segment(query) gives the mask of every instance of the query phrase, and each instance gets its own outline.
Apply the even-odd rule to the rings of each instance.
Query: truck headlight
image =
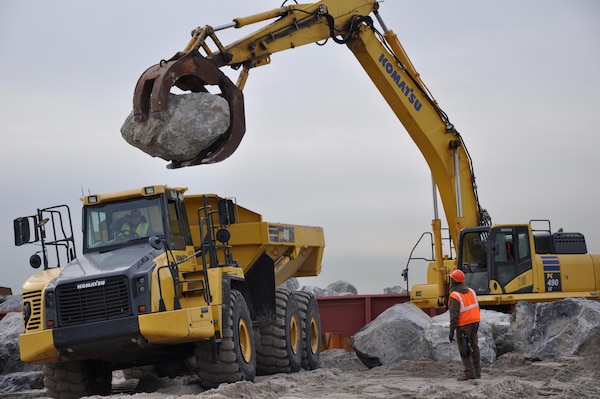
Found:
[[[54,292],[51,291],[46,293],[46,307],[49,307],[54,308],[55,306],[55,301]]]

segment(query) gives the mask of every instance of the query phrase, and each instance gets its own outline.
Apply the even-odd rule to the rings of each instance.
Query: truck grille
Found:
[[[129,287],[127,278],[122,276],[92,281],[68,284],[57,287],[56,292],[58,315],[58,321],[60,326],[70,326],[99,321],[125,317],[131,314],[129,299]]]

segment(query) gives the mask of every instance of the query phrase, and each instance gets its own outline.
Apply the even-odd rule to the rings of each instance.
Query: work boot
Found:
[[[459,381],[464,381],[477,378],[475,377],[477,376],[470,376],[466,374],[463,374],[456,379]]]

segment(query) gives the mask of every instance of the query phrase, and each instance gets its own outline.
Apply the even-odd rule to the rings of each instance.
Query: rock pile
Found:
[[[18,341],[18,337],[22,330],[22,314],[19,312],[8,312],[0,322],[0,331],[2,332],[0,346],[0,393],[7,393],[33,389],[39,389],[43,388],[43,377],[41,371],[41,366],[21,362]],[[17,295],[0,297],[0,311],[12,311],[21,309],[21,297]]]
[[[600,354],[600,302],[580,298],[533,304],[519,302],[511,315],[483,309],[479,332],[479,342],[482,362],[492,363],[500,356],[509,352],[518,353],[527,359],[538,360],[546,360],[559,356]],[[448,341],[449,316],[447,312],[431,318],[411,303],[402,303],[389,308],[378,317],[355,334],[350,344],[364,364],[369,367],[395,363],[401,360],[432,360],[437,361],[460,360],[456,346]]]
[[[558,354],[565,355],[600,355],[600,301],[591,301],[583,299],[569,299],[550,303],[531,304],[522,302],[517,304],[516,309],[511,320],[511,325],[513,333],[514,350],[527,358],[544,360],[554,357]]]
[[[517,304],[512,315],[483,309],[479,333],[482,362],[489,364],[494,363],[501,356],[511,352],[531,360],[546,360],[562,356],[577,355],[583,356],[600,355],[600,302],[583,299],[568,299],[554,302],[530,304],[522,302]],[[420,361],[459,361],[459,355],[455,344],[449,343],[447,337],[449,318],[447,313],[431,317],[409,302],[390,307],[357,333],[350,342],[358,357],[367,367],[393,364],[407,360]],[[43,389],[43,380],[40,366],[22,363],[19,357],[18,336],[22,330],[21,313],[14,312],[6,315],[0,322],[2,337],[0,344],[0,394],[38,389]],[[16,296],[0,297],[0,310],[14,310],[20,308],[21,298]],[[331,292],[334,296],[347,294],[354,288],[345,282],[338,282],[319,292]],[[285,285],[292,290],[299,289],[298,283],[292,280]],[[304,291],[318,290],[314,287],[301,287]],[[342,292],[332,291],[335,286]]]

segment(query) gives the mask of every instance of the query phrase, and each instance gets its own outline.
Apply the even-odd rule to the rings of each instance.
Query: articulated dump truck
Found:
[[[37,214],[14,219],[15,245],[34,243],[42,248],[30,258],[31,267],[43,269],[29,278],[22,287],[24,331],[19,338],[22,361],[43,365],[44,381],[49,397],[60,398],[110,394],[113,370],[123,370],[126,378],[151,373],[170,376],[195,371],[206,389],[223,383],[254,379],[257,374],[286,373],[316,368],[319,362],[321,333],[318,305],[311,293],[290,291],[279,286],[289,278],[319,275],[324,247],[323,228],[264,222],[261,215],[216,195],[184,195],[187,189],[162,186],[150,186],[132,190],[82,197],[83,254],[77,258],[70,210],[66,204],[37,210]]]

